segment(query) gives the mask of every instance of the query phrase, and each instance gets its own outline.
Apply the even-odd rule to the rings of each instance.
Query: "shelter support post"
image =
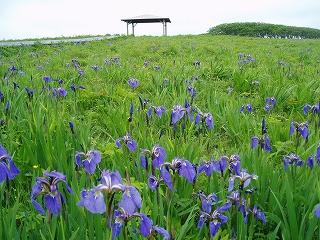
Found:
[[[167,36],[167,22],[164,23],[165,29],[165,36]]]
[[[129,23],[127,21],[127,37],[129,34]]]
[[[167,22],[165,21],[162,22],[163,28],[163,36],[167,36]]]
[[[135,36],[134,29],[136,24],[134,23],[132,23],[132,35]]]

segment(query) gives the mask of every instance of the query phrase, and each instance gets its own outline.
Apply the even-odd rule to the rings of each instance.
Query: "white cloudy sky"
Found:
[[[0,39],[9,39],[62,36],[70,36],[88,34],[96,34],[117,33],[122,34],[126,33],[126,24],[120,21],[121,18],[130,17],[145,14],[151,14],[171,18],[172,23],[168,25],[168,35],[205,33],[211,26],[226,22],[245,21],[254,21],[320,28],[320,0],[225,0],[221,1],[209,0],[161,0],[157,1],[151,0],[0,0]],[[136,28],[136,35],[162,35],[162,24],[157,24],[138,24]]]

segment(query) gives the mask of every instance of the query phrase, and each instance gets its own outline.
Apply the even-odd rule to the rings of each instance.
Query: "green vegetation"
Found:
[[[167,163],[176,157],[184,158],[195,164],[225,155],[239,154],[242,167],[259,178],[251,181],[250,188],[256,188],[253,194],[248,196],[250,205],[256,204],[266,215],[267,223],[263,224],[250,214],[246,225],[241,214],[234,205],[226,214],[229,219],[212,239],[230,239],[233,235],[238,239],[320,239],[320,222],[314,215],[314,206],[320,202],[320,167],[315,160],[314,168],[291,166],[284,172],[283,157],[291,153],[296,153],[304,160],[315,153],[320,141],[320,132],[317,125],[318,116],[302,114],[304,103],[317,104],[320,94],[320,40],[301,40],[261,39],[244,37],[203,35],[199,36],[156,37],[122,37],[77,45],[65,44],[46,46],[0,47],[0,88],[3,98],[0,102],[0,144],[6,148],[21,172],[14,180],[0,183],[0,239],[111,239],[111,230],[107,228],[104,214],[93,214],[78,205],[81,190],[96,186],[102,169],[118,170],[126,183],[135,186],[141,194],[142,204],[140,211],[151,217],[154,223],[167,229],[175,239],[209,239],[209,229],[207,225],[201,230],[197,228],[201,205],[196,193],[203,191],[206,195],[213,192],[219,197],[219,204],[227,202],[229,173],[213,173],[210,178],[201,173],[193,185],[177,174],[172,181],[176,184],[172,192],[162,183],[158,191],[151,191],[148,186],[148,175],[140,165],[140,154],[143,149],[150,149],[156,144],[160,144],[167,152]],[[30,193],[37,177],[42,175],[45,170],[56,170],[65,174],[74,194],[68,194],[63,185],[59,186],[65,197],[65,203],[59,216],[40,215],[31,204]],[[197,90],[192,105],[214,116],[214,129],[201,129],[189,120],[185,119],[174,129],[170,122],[171,109],[178,104],[184,106],[185,100],[191,98],[187,90],[188,84]],[[74,158],[77,151],[87,152],[93,148],[102,152],[102,160],[94,175],[88,175],[81,169],[77,169]],[[261,120],[265,118],[272,147],[270,154],[250,147],[251,137],[261,135]],[[296,144],[296,136],[289,137],[290,121],[304,122],[309,120],[309,139]],[[167,110],[160,119],[154,115],[146,122],[146,112],[140,107],[139,96],[149,99],[151,105],[164,106]],[[138,151],[130,152],[116,147],[115,140],[123,136],[129,131],[138,144]],[[120,235],[119,239],[141,239],[138,222],[130,221]],[[269,113],[264,110],[266,97],[276,97],[276,105]],[[53,97],[52,88],[65,88],[68,93],[65,97]],[[140,85],[134,90],[130,88],[127,82],[130,77],[140,80]],[[253,113],[240,113],[241,105],[253,104]],[[70,84],[83,85],[85,89],[74,92],[70,90]],[[134,106],[132,121],[128,121],[131,102]],[[33,96],[26,94],[26,87],[34,91]],[[79,63],[78,70],[72,63],[73,58]],[[51,80],[48,84],[42,79],[48,75]],[[74,124],[74,134],[69,127],[69,121]],[[79,75],[79,68],[83,71],[84,75]],[[115,203],[120,201],[116,194]],[[13,64],[17,70],[11,71]]]
[[[2,42],[6,42],[23,41],[32,41],[49,40],[54,40],[71,39],[80,39],[87,38],[98,37],[102,37],[111,36],[110,34],[107,34],[103,35],[84,35],[66,36],[53,37],[39,38],[34,38],[16,39],[12,39],[0,40]]]
[[[318,29],[302,27],[287,26],[283,25],[263,23],[253,22],[245,22],[243,23],[231,23],[221,24],[211,28],[209,31],[210,34],[217,35],[233,35],[255,37],[263,37],[268,36],[266,37],[287,38],[309,38],[311,39],[320,38],[320,30]]]

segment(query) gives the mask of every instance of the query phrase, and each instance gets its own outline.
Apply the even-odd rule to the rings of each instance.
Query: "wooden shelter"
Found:
[[[139,16],[130,18],[122,19],[120,20],[123,21],[127,23],[127,35],[129,35],[129,26],[131,23],[132,27],[132,34],[134,37],[134,30],[135,26],[139,23],[158,23],[158,22],[163,24],[163,36],[167,36],[167,24],[168,22],[171,23],[170,19],[166,17],[160,17],[152,15],[143,15]]]

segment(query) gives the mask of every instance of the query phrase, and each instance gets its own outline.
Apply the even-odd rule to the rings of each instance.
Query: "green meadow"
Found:
[[[134,186],[141,195],[142,205],[138,212],[143,212],[157,225],[167,230],[173,239],[320,239],[320,223],[315,214],[315,207],[320,201],[320,166],[317,160],[317,149],[320,143],[320,113],[303,112],[305,104],[316,105],[320,100],[320,40],[309,40],[265,39],[230,36],[212,36],[206,34],[195,36],[153,37],[117,37],[113,39],[77,44],[39,45],[19,47],[0,47],[0,91],[3,95],[0,102],[0,143],[12,157],[20,172],[13,180],[6,179],[0,185],[0,239],[112,239],[112,232],[106,222],[106,214],[93,214],[78,205],[81,190],[93,188],[100,182],[102,170],[119,171],[124,183]],[[213,210],[229,201],[229,179],[233,173],[227,168],[222,174],[214,171],[210,177],[200,172],[192,184],[172,170],[173,189],[171,190],[162,182],[156,190],[151,190],[148,185],[149,172],[141,167],[140,156],[144,149],[151,149],[157,143],[166,150],[166,162],[171,162],[175,158],[185,159],[194,164],[196,170],[203,161],[218,160],[223,156],[240,155],[241,168],[257,176],[257,180],[252,179],[246,191],[240,188],[248,208],[247,224],[242,213],[234,205],[224,214],[229,220],[222,224],[215,235],[211,237],[209,219],[201,229],[197,227],[201,211],[200,190],[206,195],[214,192],[219,199],[211,205]],[[63,182],[57,186],[64,197],[60,214],[53,215],[48,212],[41,216],[31,203],[31,191],[37,177],[54,170],[63,173],[74,194],[69,194]],[[213,115],[214,126],[211,130],[205,127],[205,121],[197,124],[187,114],[176,124],[172,124],[171,112],[175,105],[185,106],[186,100],[194,108]],[[102,158],[93,174],[88,174],[74,163],[76,152],[86,152],[96,149],[101,152]],[[251,141],[253,136],[261,136],[261,123],[265,119],[272,149],[269,153],[258,147],[252,150]],[[139,231],[140,222],[134,219],[126,222],[117,239],[144,239]],[[114,142],[128,132],[137,143],[136,151],[131,152],[123,146],[119,149]],[[289,135],[291,121],[299,123],[308,122],[308,140],[296,133]],[[148,99],[148,106],[162,106],[166,109],[161,118],[154,114],[148,118],[147,109],[140,104],[139,95],[142,100]],[[285,171],[283,158],[291,153],[295,153],[304,161],[303,166],[289,165]],[[252,209],[254,205],[264,212],[266,219],[265,224],[254,216]],[[267,97],[275,97],[276,103],[269,111],[265,110]],[[128,83],[129,78],[136,78],[140,84],[133,90]],[[67,91],[67,96],[56,96],[54,90],[60,87]],[[241,107],[252,104],[252,112],[240,112]],[[121,198],[121,194],[116,194],[113,201],[115,210]],[[311,168],[306,159],[314,155],[314,164]],[[188,91],[188,86],[197,91],[193,99]],[[151,235],[148,239],[162,239],[160,235]],[[160,177],[158,170],[153,168],[152,173]],[[36,200],[43,205],[43,195]],[[69,87],[84,86],[74,91]],[[25,88],[34,91],[29,96]],[[133,113],[130,118],[130,109],[133,105]]]

